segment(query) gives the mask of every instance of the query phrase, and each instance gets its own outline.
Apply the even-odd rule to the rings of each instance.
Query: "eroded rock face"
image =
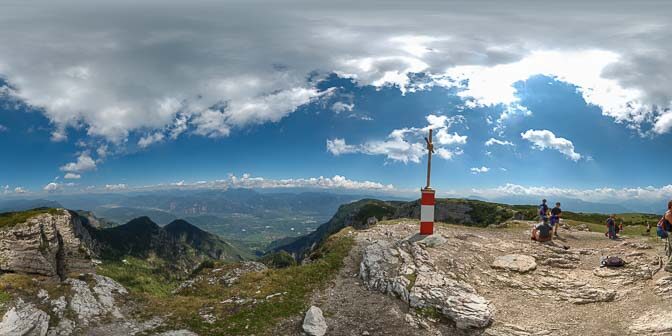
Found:
[[[423,308],[434,309],[451,321],[460,329],[480,329],[488,327],[493,322],[493,315],[487,300],[476,293],[475,289],[468,284],[445,274],[436,267],[427,251],[418,243],[406,241],[400,241],[395,244],[382,240],[377,240],[365,248],[360,266],[360,276],[366,283],[369,288],[397,296],[414,308]]]
[[[4,271],[37,274],[49,276],[59,276],[63,279],[69,273],[89,272],[94,268],[91,259],[91,253],[86,243],[91,241],[90,236],[77,217],[73,217],[68,211],[60,210],[54,214],[49,213],[41,214],[30,218],[25,222],[0,231],[0,270]]]
[[[302,328],[305,333],[311,336],[322,336],[326,334],[328,328],[326,322],[325,318],[323,316],[321,309],[315,306],[311,306],[306,313],[303,323]]]
[[[47,313],[37,308],[32,303],[25,303],[19,299],[14,307],[7,311],[3,317],[2,322],[0,322],[0,335],[7,336],[45,336],[48,330],[50,317]]]
[[[534,270],[537,266],[536,262],[534,258],[526,255],[512,254],[513,255],[508,255],[497,257],[494,261],[491,266],[497,269],[501,269],[523,273],[525,273]]]

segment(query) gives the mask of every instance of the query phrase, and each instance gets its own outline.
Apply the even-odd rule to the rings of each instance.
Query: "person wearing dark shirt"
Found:
[[[543,242],[550,241],[552,238],[551,232],[551,228],[548,224],[548,220],[546,217],[543,222],[539,224],[534,226],[532,230],[532,235],[531,239],[539,242]]]
[[[608,237],[613,240],[617,239],[616,232],[616,227],[615,216],[613,213],[607,220],[606,222],[608,231]]]
[[[559,207],[561,206],[560,202],[556,202],[555,207],[551,209],[551,215],[550,224],[553,229],[553,233],[556,237],[558,236],[557,231],[557,229],[559,225],[562,212],[561,208]]]
[[[547,218],[548,209],[548,205],[546,204],[547,200],[543,198],[542,203],[539,207],[539,211],[540,221],[543,221],[546,216]]]

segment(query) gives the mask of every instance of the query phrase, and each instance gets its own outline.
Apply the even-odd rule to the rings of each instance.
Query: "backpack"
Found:
[[[621,267],[625,265],[625,261],[619,257],[615,256],[608,256],[606,257],[601,257],[600,263],[602,268],[603,267]]]
[[[662,239],[666,239],[668,236],[668,232],[664,230],[661,226],[658,226],[657,229],[657,236],[661,238]]]

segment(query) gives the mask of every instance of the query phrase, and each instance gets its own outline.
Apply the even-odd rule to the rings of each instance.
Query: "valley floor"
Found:
[[[669,310],[672,276],[663,270],[663,241],[643,236],[628,236],[616,241],[607,240],[602,233],[562,230],[556,242],[570,248],[565,249],[531,241],[529,237],[530,222],[510,222],[508,228],[488,229],[440,224],[434,235],[444,237],[437,243],[423,247],[430,255],[437,270],[458,281],[466,283],[488,301],[494,321],[489,328],[477,330],[457,329],[449,320],[416,308],[392,295],[368,289],[359,275],[363,251],[374,242],[383,240],[396,244],[404,241],[411,242],[421,237],[413,237],[418,228],[414,220],[397,220],[381,223],[368,230],[352,231],[356,244],[347,258],[344,267],[327,288],[314,292],[310,302],[323,310],[329,328],[328,335],[610,335],[642,334],[651,335],[672,335],[672,315]],[[495,260],[505,255],[520,255],[534,258],[535,269],[525,272],[508,269],[496,269],[491,266]],[[301,335],[302,315],[281,322],[271,333],[275,335]],[[623,257],[627,263],[625,267],[613,269],[599,267],[600,258],[607,255]]]

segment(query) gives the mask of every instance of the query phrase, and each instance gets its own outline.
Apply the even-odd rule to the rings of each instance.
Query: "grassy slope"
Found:
[[[146,303],[142,310],[147,316],[156,315],[163,316],[170,315],[166,328],[187,328],[202,335],[245,335],[265,333],[281,319],[302,313],[307,307],[307,301],[313,290],[323,287],[343,265],[343,260],[354,244],[354,239],[347,233],[348,227],[328,239],[320,249],[322,257],[309,264],[279,269],[270,269],[264,272],[246,274],[234,286],[210,285],[203,281],[196,284],[193,290],[183,294],[168,295],[178,285],[178,281],[158,271],[157,265],[137,259],[127,260],[128,264],[118,263],[106,263],[100,266],[99,273],[112,277],[127,287],[138,302]],[[223,300],[234,297],[260,300],[256,304],[248,303],[242,305],[222,304]],[[205,323],[198,312],[206,307],[212,307],[211,313],[218,318],[214,324]],[[266,300],[266,296],[276,293],[286,293]],[[233,265],[215,264],[219,268],[229,268]],[[207,272],[211,269],[207,268],[201,272]]]

